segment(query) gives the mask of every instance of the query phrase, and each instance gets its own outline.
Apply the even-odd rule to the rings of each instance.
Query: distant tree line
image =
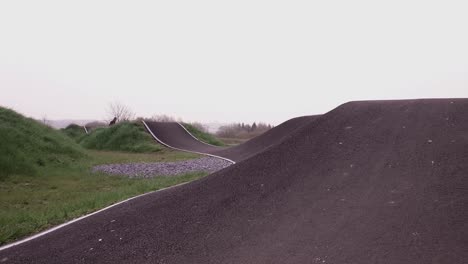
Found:
[[[258,123],[255,122],[250,125],[245,123],[235,123],[223,126],[220,127],[217,133],[216,133],[218,137],[227,138],[250,138],[256,136],[265,132],[272,128],[272,125],[260,122]]]
[[[209,133],[209,129],[206,126],[199,122],[185,122],[180,118],[176,118],[168,115],[162,114],[156,114],[147,120],[159,122],[176,122],[189,124],[201,131],[207,133]]]

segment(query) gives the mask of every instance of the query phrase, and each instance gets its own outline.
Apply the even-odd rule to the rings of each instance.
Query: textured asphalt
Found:
[[[8,263],[386,263],[440,263],[455,264],[468,263],[468,212],[468,99],[438,99],[430,100],[354,102],[342,105],[294,131],[292,135],[264,151],[215,173],[191,183],[138,198],[24,244],[0,252],[0,259]]]
[[[200,141],[191,136],[179,123],[175,122],[156,122],[146,121],[146,123],[149,128],[158,139],[159,141],[164,143],[172,147],[184,150],[187,150],[196,152],[209,153],[218,151],[220,148],[216,146],[210,145]]]
[[[251,157],[256,154],[261,152],[285,139],[289,136],[296,130],[305,125],[310,123],[320,116],[304,116],[291,119],[287,121],[244,143],[233,147],[225,148],[220,150],[210,151],[211,154],[220,155],[218,156],[226,157],[237,162]]]
[[[206,153],[223,157],[238,162],[254,155],[280,142],[292,134],[293,131],[315,120],[319,116],[305,116],[303,117],[293,118],[283,123],[259,136],[239,145],[233,147],[225,148],[215,146],[204,143],[191,136],[179,123],[173,122],[155,122],[147,121],[146,123],[151,131],[159,140],[168,145],[175,148],[195,152]]]

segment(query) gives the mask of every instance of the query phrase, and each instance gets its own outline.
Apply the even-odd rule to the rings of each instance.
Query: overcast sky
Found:
[[[166,114],[180,117],[188,121],[247,121],[264,121],[276,124],[295,116],[323,113],[349,100],[448,97],[468,97],[468,1],[436,1],[376,1],[271,1],[242,0],[230,1],[135,1],[44,1],[0,1],[0,105],[10,107],[28,116],[53,119],[100,119],[106,116],[108,102],[119,101],[129,106],[140,116]]]

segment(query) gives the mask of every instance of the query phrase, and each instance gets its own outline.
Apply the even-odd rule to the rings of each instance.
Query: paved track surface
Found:
[[[455,264],[468,262],[467,242],[468,162],[468,100],[464,99],[432,100],[355,102],[345,104],[300,128],[280,143],[250,158],[189,184],[144,196],[118,206],[32,241],[0,252],[0,259],[10,263],[387,263],[440,263]]]
[[[216,146],[210,145],[200,141],[190,135],[179,123],[175,122],[152,122],[148,121],[146,123],[152,133],[156,136],[159,141],[172,147],[184,150],[206,153],[215,152],[219,150],[220,148]]]
[[[191,135],[178,123],[174,122],[145,122],[151,131],[158,139],[161,142],[172,147],[184,150],[195,152],[205,153],[222,157],[232,160],[236,162],[246,159],[280,142],[287,137],[297,129],[315,120],[319,116],[306,116],[302,117],[294,118],[283,123],[261,135],[246,142],[240,145],[228,148],[222,148],[204,143],[198,140]]]
[[[314,120],[320,116],[304,116],[291,119],[246,142],[242,144],[232,147],[220,150],[217,150],[211,153],[219,156],[226,157],[237,162],[248,158],[267,149],[268,148],[277,144],[288,137],[296,130],[314,121]]]

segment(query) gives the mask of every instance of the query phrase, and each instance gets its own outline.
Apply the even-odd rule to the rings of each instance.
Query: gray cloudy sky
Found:
[[[468,97],[468,1],[415,1],[411,0],[397,1],[272,1],[243,0],[229,1],[114,1],[32,1],[6,0],[0,2],[0,105],[11,107],[24,114],[38,118],[46,116],[50,119],[92,119],[105,117],[105,106],[112,101],[119,101],[128,105],[140,116],[150,116],[156,113],[174,115],[189,121],[264,121],[278,123],[294,116],[323,113],[349,100],[445,97]]]

